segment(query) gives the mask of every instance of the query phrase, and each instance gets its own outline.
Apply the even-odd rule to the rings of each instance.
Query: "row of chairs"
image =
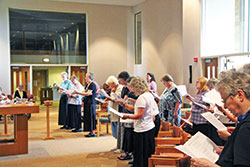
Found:
[[[190,157],[175,148],[176,145],[183,145],[191,136],[190,134],[185,132],[181,127],[178,127],[174,125],[173,126],[168,122],[162,121],[160,130],[157,138],[155,138],[155,154],[150,157],[152,158],[149,158],[149,167],[156,167],[171,166],[175,166],[179,167],[186,166],[184,167],[190,166]]]

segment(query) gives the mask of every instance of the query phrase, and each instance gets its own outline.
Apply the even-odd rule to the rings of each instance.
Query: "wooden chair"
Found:
[[[100,109],[96,111],[97,119],[97,127],[96,132],[97,136],[99,136],[101,131],[101,124],[106,124],[106,132],[108,135],[109,131],[109,122],[107,109],[107,105],[105,104],[100,104],[99,108]]]
[[[173,133],[172,137],[159,137],[155,138],[155,144],[156,146],[161,145],[169,145],[182,144],[183,142],[183,135],[182,137],[183,130],[181,128],[174,125],[173,128]]]
[[[167,167],[165,166],[170,167],[186,167],[190,166],[190,157],[186,156],[186,155],[183,157],[172,158],[170,157],[161,157],[158,155],[152,155],[152,157],[148,159],[148,167],[161,167],[159,166],[164,167],[162,166]]]
[[[172,127],[171,128],[171,123],[165,121],[161,121],[161,125],[160,130],[158,134],[158,137],[164,137],[173,136]]]

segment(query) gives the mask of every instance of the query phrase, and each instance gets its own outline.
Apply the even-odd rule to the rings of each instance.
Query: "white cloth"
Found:
[[[76,97],[70,97],[68,100],[68,104],[79,105],[81,105],[82,101],[82,99],[81,101],[82,96],[77,94],[72,94]],[[84,89],[80,82],[77,82],[75,86],[75,84],[72,84],[69,90],[69,93],[74,92],[74,90],[81,92],[85,91],[84,90]]]
[[[114,94],[119,95],[117,96],[121,97],[121,94],[123,86],[119,84],[115,92],[111,92],[110,98],[111,97],[114,101],[115,99]],[[115,114],[111,112],[110,115],[110,121],[113,122],[118,122],[118,118],[120,118]],[[119,109],[119,104],[112,102],[111,103],[110,107],[111,107],[116,110],[118,111]]]
[[[153,119],[154,114],[155,116],[156,108],[158,111],[158,108],[153,96],[150,92],[146,92],[139,96],[140,97],[136,100],[135,107],[135,114],[139,113],[138,112],[138,107],[143,108],[145,109],[143,117],[140,119],[136,119],[134,122],[134,131],[137,132],[144,132],[150,130],[155,127],[155,125]]]

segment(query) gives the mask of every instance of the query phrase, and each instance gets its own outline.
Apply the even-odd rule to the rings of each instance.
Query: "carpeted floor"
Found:
[[[9,156],[0,157],[0,167],[68,167],[76,167],[80,166],[93,167],[112,167],[110,166],[119,167],[130,166],[126,163],[129,161],[121,161],[116,158],[120,154],[115,154],[108,150],[114,149],[116,145],[116,140],[109,134],[105,134],[105,128],[103,125],[103,135],[99,137],[93,138],[85,138],[84,135],[88,132],[73,133],[69,130],[61,130],[57,124],[58,120],[58,112],[57,103],[54,103],[54,106],[50,108],[50,118],[51,136],[55,136],[55,140],[41,140],[46,134],[46,110],[44,106],[40,107],[40,114],[32,114],[31,118],[29,121],[29,154]],[[13,121],[10,119],[8,119],[8,131],[12,135],[6,138],[13,138]],[[3,121],[0,121],[0,133],[2,133],[4,128]]]

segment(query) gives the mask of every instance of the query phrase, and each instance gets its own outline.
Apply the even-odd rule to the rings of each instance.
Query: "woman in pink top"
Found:
[[[154,75],[151,73],[147,73],[146,79],[148,83],[150,91],[153,93],[157,93],[157,85],[156,84]]]

